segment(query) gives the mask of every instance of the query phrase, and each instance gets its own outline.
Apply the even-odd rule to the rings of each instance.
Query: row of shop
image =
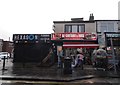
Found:
[[[50,34],[16,34],[13,35],[14,47],[14,62],[43,62],[43,60],[47,62],[47,59],[50,62],[55,62],[60,60],[59,57],[64,57],[76,56],[76,53],[78,49],[84,54],[85,58],[85,63],[90,64],[91,64],[92,60],[92,54],[94,50],[94,49],[98,49],[100,46],[99,40],[97,34],[93,33],[53,33],[52,35]],[[112,53],[111,46],[110,38],[112,38],[113,44],[113,46],[116,51],[115,51],[118,59],[120,55],[120,50],[119,46],[120,46],[118,42],[120,41],[120,38],[119,33],[105,33],[105,38],[104,36],[105,42],[104,41],[105,47],[104,45],[105,49],[108,53]],[[51,51],[52,50],[53,55],[52,59],[50,59]]]

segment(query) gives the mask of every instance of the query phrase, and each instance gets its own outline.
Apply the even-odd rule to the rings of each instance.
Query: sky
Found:
[[[44,34],[53,33],[53,29],[52,31],[53,25],[53,21],[68,21],[72,18],[79,18],[83,17],[85,19],[83,20],[88,20],[89,18],[90,13],[93,13],[95,21],[96,20],[117,20],[118,18],[118,3],[120,0],[0,0],[0,39],[7,40],[9,40],[9,36],[11,41],[12,39],[13,34]]]

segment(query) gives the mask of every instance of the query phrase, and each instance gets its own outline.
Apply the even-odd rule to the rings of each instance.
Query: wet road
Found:
[[[93,85],[97,85],[95,84],[99,85],[103,84],[104,85],[120,85],[120,79],[118,78],[94,78],[92,79],[80,80],[68,82],[56,82],[50,81],[52,82],[48,81],[28,81],[18,80],[14,80],[10,81],[12,80],[8,80],[6,81],[7,80],[2,80],[0,81],[0,85],[89,85],[87,84]]]
[[[29,68],[29,70],[24,68],[11,69],[12,64],[11,60],[7,60],[9,61],[6,61],[6,67],[4,68],[8,69],[8,70],[4,72],[4,74],[0,71],[1,73],[0,74],[1,75],[13,75],[13,76],[17,75],[21,76],[26,75],[26,77],[29,76],[36,77],[34,78],[38,77],[45,78],[43,77],[47,78],[45,77],[46,75],[48,79],[49,78],[51,77],[55,79],[58,78],[60,78],[62,81],[63,77],[65,79],[71,79],[80,77],[86,75],[93,75],[98,76],[100,77],[96,77],[88,79],[74,80],[75,81],[64,82],[58,81],[60,82],[50,81],[42,81],[36,80],[38,81],[24,80],[0,80],[0,85],[87,85],[89,84],[94,85],[98,84],[97,85],[105,84],[103,85],[120,85],[120,76],[119,78],[107,77],[111,75],[112,77],[112,73],[105,71],[107,72],[103,71],[96,71],[92,68],[87,68],[89,67],[83,68],[86,70],[81,70],[77,71],[79,69],[76,69],[72,70],[76,72],[72,72],[74,73],[72,74],[68,76],[68,75],[66,76],[62,74],[60,76],[60,73],[62,72],[58,72],[62,70],[53,69],[55,68],[50,69],[44,68],[46,69],[36,69],[37,67],[33,69],[34,68]],[[2,63],[4,62],[0,62],[0,69],[1,71],[2,67]],[[10,68],[10,72],[9,70]],[[57,75],[58,73],[59,75]],[[49,73],[51,74],[48,74]]]

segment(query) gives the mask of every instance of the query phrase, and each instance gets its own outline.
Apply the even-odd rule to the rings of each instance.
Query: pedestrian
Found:
[[[77,64],[80,68],[81,66],[82,71],[83,69],[83,64],[84,58],[83,53],[79,52],[77,52],[77,54],[78,64]]]
[[[105,50],[101,48],[100,47],[97,51],[96,56],[96,60],[95,58],[96,62],[96,67],[99,68],[104,68],[102,69],[107,70],[108,66],[107,68],[108,64],[108,61],[107,54]]]

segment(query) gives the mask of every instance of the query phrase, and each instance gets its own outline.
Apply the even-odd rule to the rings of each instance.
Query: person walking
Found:
[[[81,52],[77,52],[78,63],[78,67],[81,67],[82,71],[83,69],[83,65],[84,57],[82,53]]]

